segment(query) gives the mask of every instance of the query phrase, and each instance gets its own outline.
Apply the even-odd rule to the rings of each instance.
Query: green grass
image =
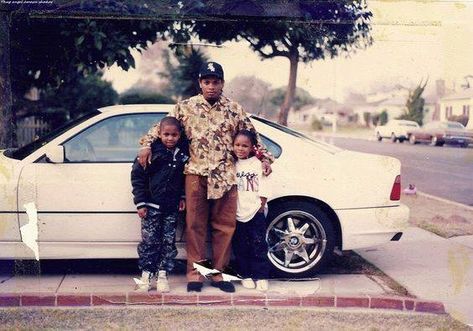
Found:
[[[211,307],[180,307],[174,308],[152,307],[138,307],[112,308],[62,309],[31,309],[27,308],[7,309],[0,310],[0,330],[41,330],[45,329],[76,330],[204,330],[308,330],[312,329],[323,330],[437,330],[469,330],[466,326],[447,315],[438,315],[394,312],[373,310],[365,312],[342,310],[292,308],[288,309],[266,308],[243,308],[223,309]]]

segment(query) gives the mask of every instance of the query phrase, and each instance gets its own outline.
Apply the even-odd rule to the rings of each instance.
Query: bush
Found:
[[[317,131],[321,131],[323,130],[323,126],[321,121],[317,118],[314,118],[311,124],[311,126],[312,130]]]
[[[388,121],[388,114],[386,110],[384,110],[380,113],[379,117],[380,125],[385,125]]]
[[[453,115],[449,117],[448,118],[449,121],[453,121],[458,122],[462,124],[466,127],[468,123],[469,119],[469,117],[465,115]]]

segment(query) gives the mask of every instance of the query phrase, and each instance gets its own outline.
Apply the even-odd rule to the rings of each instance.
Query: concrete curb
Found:
[[[228,306],[232,307],[241,306],[286,307],[294,307],[345,308],[357,308],[391,310],[437,314],[446,314],[443,303],[439,302],[402,297],[371,296],[367,295],[358,296],[328,295],[295,295],[285,296],[268,293],[251,295],[225,294],[210,295],[200,294],[175,294],[169,293],[163,294],[154,291],[147,293],[128,292],[124,293],[6,293],[0,294],[0,307],[87,307],[119,305],[123,306],[128,305],[178,306],[182,305],[193,306]]]
[[[441,202],[449,204],[455,206],[467,209],[468,210],[473,211],[473,207],[465,204],[453,201],[439,197],[422,192],[418,191],[417,190],[417,194],[421,196],[435,200]]]

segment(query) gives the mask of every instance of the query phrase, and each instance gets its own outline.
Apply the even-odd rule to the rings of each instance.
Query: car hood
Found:
[[[0,200],[0,210],[16,210],[16,196],[18,173],[19,167],[16,166],[20,161],[6,157],[4,154],[4,150],[0,150],[0,196],[2,197]]]

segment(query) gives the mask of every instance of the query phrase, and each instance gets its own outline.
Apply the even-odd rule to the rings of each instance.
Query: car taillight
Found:
[[[401,176],[399,175],[397,175],[393,184],[390,196],[390,200],[400,200],[401,188]]]

